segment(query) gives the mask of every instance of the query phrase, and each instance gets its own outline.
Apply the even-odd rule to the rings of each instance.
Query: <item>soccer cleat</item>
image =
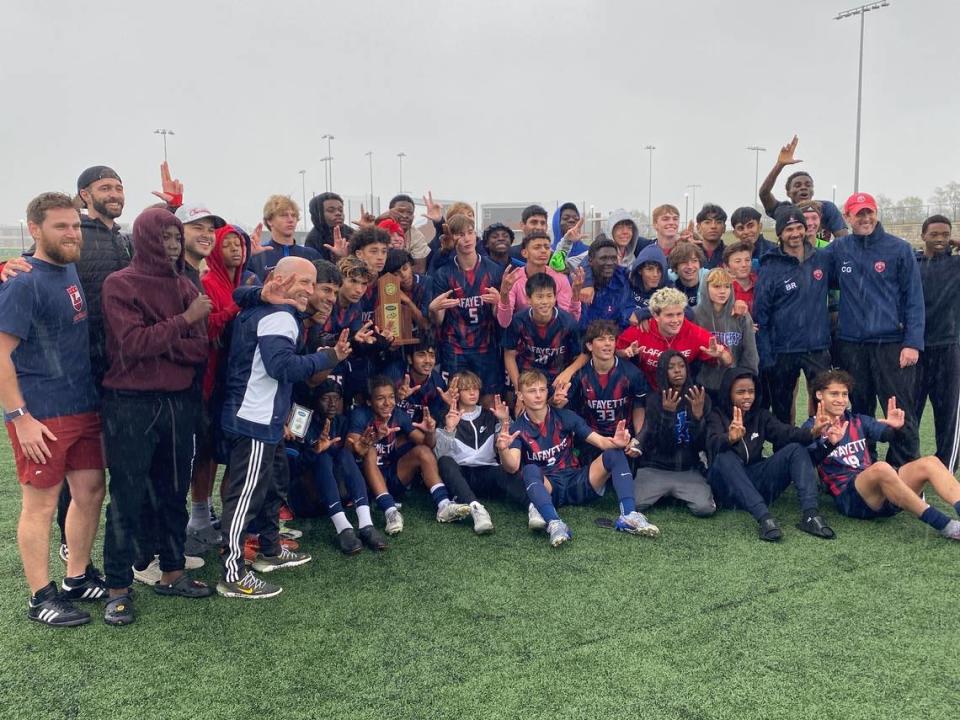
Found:
[[[313,559],[309,554],[290,551],[285,547],[281,546],[280,553],[275,556],[266,556],[259,552],[252,564],[253,570],[260,572],[272,572],[279,569],[301,566],[309,562]]]
[[[772,542],[779,541],[782,537],[782,532],[775,519],[771,517],[760,522],[759,527],[759,536],[761,540]]]
[[[281,505],[279,512],[279,519],[280,523],[285,523],[294,520],[294,515],[291,509],[285,504],[285,503]]]
[[[828,526],[823,518],[818,514],[814,514],[802,519],[796,526],[799,530],[823,539],[835,539],[835,532]]]
[[[545,529],[547,527],[547,523],[535,506],[531,503],[528,508],[528,528],[533,531],[537,531]]]
[[[87,572],[82,576],[76,579],[65,577],[61,586],[64,596],[69,600],[88,601],[99,600],[104,598],[108,595],[108,591],[103,580],[90,572],[89,566]]]
[[[224,580],[218,582],[216,589],[221,596],[229,598],[254,599],[261,599],[274,597],[280,594],[283,589],[279,586],[271,584],[259,578],[252,572],[248,571],[244,577],[238,582],[231,582]]]
[[[362,543],[372,550],[379,551],[386,550],[388,548],[386,537],[381,533],[372,525],[368,525],[359,529],[357,533]]]
[[[341,531],[337,536],[337,541],[340,551],[345,555],[354,555],[362,551],[363,545],[352,527],[348,527]]]
[[[950,520],[946,526],[940,532],[945,538],[953,540],[960,541],[960,521],[954,520]]]
[[[618,531],[634,535],[654,538],[659,537],[660,533],[659,528],[648,521],[648,520],[641,512],[635,511],[625,515],[621,515],[615,523],[614,529]]]
[[[90,614],[77,608],[65,597],[57,593],[56,586],[51,582],[32,597],[29,602],[27,615],[29,619],[54,627],[67,627],[85,624],[90,622]]]
[[[58,556],[65,565],[68,561],[69,555],[69,551],[68,547],[65,543],[61,543],[59,547]]]
[[[385,513],[385,533],[391,536],[400,533],[403,529],[404,525],[403,518],[399,511],[395,508],[390,508]]]
[[[551,546],[556,547],[572,539],[572,534],[568,526],[561,520],[551,520],[547,526],[547,530]]]
[[[437,521],[441,523],[447,523],[457,521],[467,517],[471,514],[470,506],[465,504],[455,503],[451,501],[444,504],[437,510],[436,517]]]
[[[147,585],[154,585],[161,580],[162,572],[159,566],[159,560],[158,556],[154,556],[153,560],[142,570],[138,570],[134,565],[133,572],[135,581]]]
[[[474,532],[479,535],[492,533],[495,530],[489,513],[484,506],[479,503],[475,503],[470,506],[470,512],[474,526]]]
[[[134,608],[130,595],[123,595],[109,600],[105,607],[104,614],[104,620],[106,624],[113,626],[121,626],[133,624],[135,617]]]

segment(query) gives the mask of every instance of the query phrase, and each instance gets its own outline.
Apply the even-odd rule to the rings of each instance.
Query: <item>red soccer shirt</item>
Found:
[[[616,349],[624,349],[636,341],[639,347],[639,353],[634,359],[654,390],[658,390],[656,378],[660,355],[666,350],[671,349],[680,353],[688,364],[697,359],[713,363],[717,361],[701,349],[708,347],[712,333],[685,318],[678,334],[668,340],[661,335],[655,318],[650,318],[649,329],[643,332],[637,325],[628,328],[618,337]]]

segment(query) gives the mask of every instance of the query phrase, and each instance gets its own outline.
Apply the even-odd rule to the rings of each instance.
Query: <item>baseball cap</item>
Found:
[[[122,182],[120,176],[111,168],[107,166],[99,165],[87,168],[79,176],[77,182],[77,191],[83,190],[95,182],[106,178],[111,179],[115,179]]]
[[[777,237],[781,236],[785,228],[790,225],[796,223],[806,227],[806,220],[801,210],[793,205],[783,204],[776,209],[775,214],[775,229]]]
[[[226,225],[224,219],[209,210],[205,204],[201,203],[184,204],[176,210],[175,215],[183,224],[197,221],[204,218],[213,218],[214,227],[218,229]]]
[[[876,212],[878,208],[876,201],[872,195],[865,193],[854,193],[848,198],[844,204],[844,213],[850,216],[855,216],[862,209],[868,208]]]

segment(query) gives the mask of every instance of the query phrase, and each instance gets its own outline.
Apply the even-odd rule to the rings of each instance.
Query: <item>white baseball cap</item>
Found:
[[[208,209],[206,205],[202,203],[184,204],[176,210],[175,215],[180,222],[184,224],[197,221],[206,218],[212,218],[215,228],[219,228],[226,225],[225,220]]]

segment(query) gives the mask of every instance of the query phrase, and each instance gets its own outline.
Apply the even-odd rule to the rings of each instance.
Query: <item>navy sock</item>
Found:
[[[939,510],[933,507],[929,506],[921,515],[919,519],[929,525],[938,531],[942,531],[946,527],[949,522],[949,518]]]
[[[636,510],[633,479],[624,451],[611,449],[603,452],[602,457],[603,466],[610,474],[613,486],[619,500],[621,514],[628,515]]]
[[[559,516],[552,502],[551,498],[542,481],[537,480],[529,483],[525,488],[529,499],[547,523],[553,520],[560,520]]]
[[[960,501],[956,502],[953,506],[959,517],[960,515]]]
[[[446,487],[443,483],[438,483],[430,488],[430,493],[435,505],[439,506],[442,501],[450,499]]]
[[[394,499],[390,493],[384,493],[376,497],[376,502],[381,511],[385,512],[390,509],[395,507],[395,503]]]

